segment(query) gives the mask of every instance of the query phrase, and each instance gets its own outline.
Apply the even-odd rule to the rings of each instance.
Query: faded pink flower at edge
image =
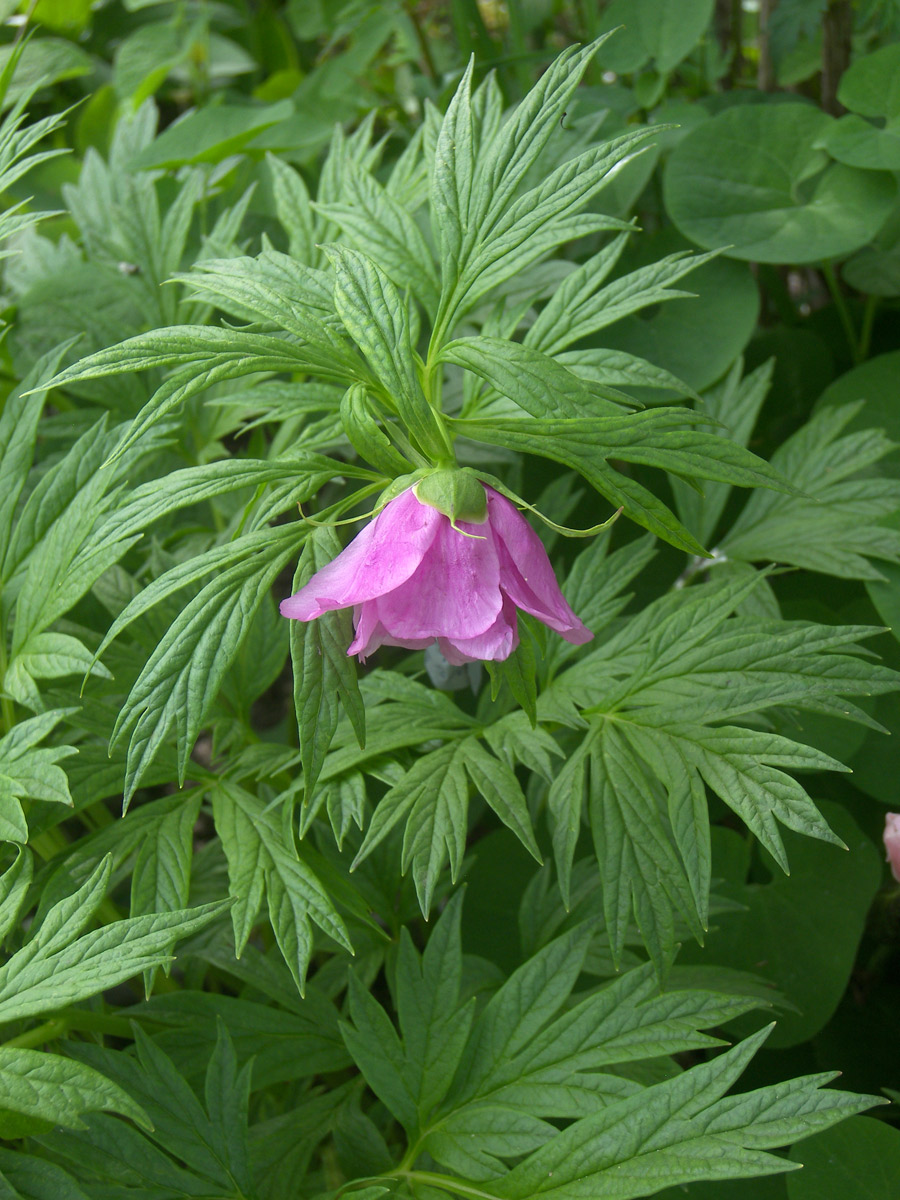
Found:
[[[436,639],[444,656],[454,666],[473,661],[506,659],[518,645],[517,608],[529,613],[576,645],[593,638],[563,597],[540,539],[512,503],[486,485],[487,519],[480,525],[459,520],[456,529],[445,514],[419,501],[412,487],[391,501],[334,560],[315,574],[298,592],[279,605],[282,616],[310,622],[328,611],[354,606],[355,637],[347,652],[363,660],[382,644],[420,650]]]
[[[900,813],[887,813],[885,819],[885,827],[883,837],[887,860],[889,862],[894,879],[900,882]]]

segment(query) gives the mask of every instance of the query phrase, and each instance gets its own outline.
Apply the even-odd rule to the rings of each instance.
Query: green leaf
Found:
[[[487,752],[474,735],[460,739],[458,735],[418,759],[380,800],[352,866],[357,867],[401,820],[405,820],[401,865],[404,874],[410,867],[422,911],[427,917],[443,863],[449,859],[452,878],[457,878],[466,844],[470,778],[487,802],[538,862],[541,858],[534,837],[526,800],[510,766]],[[371,718],[378,714],[370,711],[370,746],[378,745]]]
[[[125,554],[134,542],[112,522],[103,520],[116,498],[111,490],[116,478],[111,472],[98,471],[81,489],[55,521],[28,558],[27,565],[17,598],[12,644],[13,659],[38,634],[70,609],[93,585],[105,570]]]
[[[825,802],[822,807],[831,825],[849,847],[849,852],[789,835],[790,876],[774,870],[769,883],[748,882],[749,858],[730,830],[715,831],[714,873],[727,878],[717,888],[740,905],[740,909],[718,915],[705,952],[718,963],[735,968],[753,962],[758,973],[772,982],[796,1008],[782,1015],[772,1039],[776,1047],[798,1045],[819,1033],[831,1018],[848,984],[869,908],[882,879],[881,857],[873,844],[840,806]],[[691,946],[688,957],[698,957]],[[771,931],[780,931],[774,940]]]
[[[275,814],[253,795],[230,781],[220,780],[212,794],[216,826],[228,860],[230,893],[236,901],[232,912],[236,952],[240,954],[254,925],[263,895],[267,894],[269,916],[276,939],[301,995],[305,990],[305,976],[312,950],[311,921],[347,950],[353,952],[346,927],[322,883],[285,834]]]
[[[665,408],[624,415],[592,418],[518,420],[500,417],[482,420],[454,419],[453,429],[474,439],[548,457],[580,472],[597,490],[639,524],[678,547],[702,556],[703,548],[662,502],[632,479],[616,471],[608,462],[609,458],[660,467],[682,475],[756,487],[762,486],[789,493],[796,489],[782,475],[747,450],[725,438],[684,427],[696,419],[684,409]]]
[[[842,75],[838,91],[838,97],[841,104],[852,111],[866,117],[886,116],[890,118],[900,115],[900,88],[898,84],[897,70],[900,65],[900,50],[896,44],[888,44],[870,53],[857,57]]]
[[[239,1072],[234,1046],[224,1022],[218,1021],[217,1043],[209,1063],[205,1081],[204,1096],[212,1133],[212,1147],[224,1166],[224,1175],[229,1183],[233,1182],[245,1195],[253,1188],[249,1157],[248,1136],[248,1117],[252,1063],[247,1063]]]
[[[97,653],[98,659],[110,644],[131,624],[155,606],[184,588],[196,583],[215,572],[229,569],[250,556],[268,557],[266,553],[287,552],[289,546],[296,552],[304,541],[295,527],[285,526],[278,530],[265,527],[213,548],[171,568],[152,582],[129,601],[110,627]]]
[[[498,393],[512,400],[534,417],[584,417],[598,411],[618,411],[607,401],[595,401],[589,389],[570,371],[548,355],[522,344],[491,337],[480,336],[452,341],[441,350],[440,360],[463,367],[489,383]]]
[[[633,908],[641,934],[655,962],[662,968],[669,948],[675,944],[675,913],[681,913],[699,939],[705,916],[705,902],[709,886],[708,820],[704,793],[681,763],[677,775],[672,753],[662,768],[642,758],[639,749],[611,723],[598,728],[590,744],[588,818],[602,876],[604,912],[614,961],[624,945],[627,926]],[[677,845],[674,828],[684,807],[689,809],[687,844]],[[669,820],[661,819],[660,784],[668,785]]]
[[[133,107],[138,107],[162,85],[171,71],[185,61],[191,53],[191,41],[176,24],[159,22],[140,26],[122,39],[117,48],[114,59],[113,83],[118,96],[131,102]]]
[[[133,157],[127,165],[133,171],[164,167],[173,168],[196,163],[217,163],[231,155],[239,152],[260,132],[291,116],[294,108],[287,100],[272,105],[255,107],[223,104],[214,104],[189,111],[173,123],[147,147]]]
[[[829,128],[821,141],[822,147],[836,160],[849,166],[882,171],[900,170],[900,137],[895,129],[880,129],[855,114],[846,114]]]
[[[635,156],[656,130],[645,128],[631,131],[587,151],[558,167],[542,183],[511,203],[482,233],[483,240],[460,273],[454,316],[470,310],[476,300],[558,245],[588,234],[629,228],[627,223],[615,218],[593,215],[577,216],[578,210],[609,181],[618,170]]]
[[[126,805],[170,729],[175,727],[179,766],[179,780],[183,782],[192,748],[226,673],[247,634],[256,611],[288,559],[295,553],[296,544],[271,538],[260,557],[239,560],[207,583],[179,614],[149,658],[120,711],[110,738],[112,747],[129,733],[125,796]],[[209,564],[201,561],[199,568],[209,570]]]
[[[709,24],[713,14],[714,0],[688,0],[675,12],[665,0],[637,0],[635,18],[641,40],[655,61],[657,69],[662,73],[668,73],[685,58],[700,41]]]
[[[401,863],[404,873],[412,867],[412,874],[423,915],[429,913],[440,872],[448,858],[453,881],[457,878],[465,851],[468,807],[468,781],[465,768],[466,754],[462,743],[451,744],[417,761],[404,778],[389,791],[378,806],[360,852],[368,852],[400,816],[406,814]]]
[[[370,409],[365,385],[357,384],[350,387],[341,400],[340,409],[341,421],[348,438],[358,453],[390,479],[410,472],[413,466],[394,446],[387,432],[375,419]],[[391,430],[395,437],[399,431],[395,425]]]
[[[739,445],[747,446],[771,383],[774,361],[770,361],[743,378],[743,359],[738,359],[724,380],[703,398],[703,410],[712,418],[721,422],[720,435],[728,437]],[[670,482],[674,492],[679,516],[705,544],[713,544],[712,540],[732,489],[726,484],[709,483],[705,486],[702,495],[680,478],[672,475]],[[806,488],[809,481],[800,483],[792,472],[788,477],[799,487]],[[781,512],[793,502],[781,498],[778,507]]]
[[[260,489],[269,484],[291,484],[291,494],[301,503],[340,473],[354,477],[369,477],[370,473],[324,456],[297,449],[290,456],[269,460],[246,458],[232,458],[174,471],[137,487],[120,501],[115,513],[110,515],[109,524],[116,526],[119,536],[130,536],[145,529],[152,523],[181,509],[242,489]]]
[[[608,1073],[603,1070],[648,1058],[721,1045],[718,1039],[699,1031],[704,1027],[744,1013],[759,1005],[754,997],[730,996],[701,989],[672,989],[660,993],[655,973],[647,963],[624,973],[598,992],[568,997],[585,959],[590,930],[582,926],[552,941],[512,974],[492,999],[475,1025],[446,1109],[491,1103],[568,1120],[602,1108],[614,1098],[641,1091],[624,1070]]]
[[[80,640],[71,635],[55,632],[45,632],[31,634],[11,662],[3,682],[4,688],[12,698],[23,704],[34,706],[34,679],[53,679],[69,675],[92,675],[102,678],[111,679],[112,675],[103,665],[96,662],[94,656]]]
[[[552,184],[515,199],[523,179],[549,141],[590,60],[604,39],[583,47],[571,47],[561,53],[499,129],[481,116],[488,92],[471,93],[472,62],[467,69],[447,109],[436,140],[431,187],[433,225],[441,253],[442,292],[433,344],[439,348],[463,307],[526,264],[517,252],[522,247],[529,261],[575,234],[560,221],[542,247],[535,236],[552,215],[562,218],[583,203],[603,183],[607,171],[624,157],[624,152],[593,151],[574,169],[567,163],[554,175]],[[594,227],[608,228],[621,224],[606,218],[598,225],[594,217]],[[497,263],[492,279],[487,271]]]
[[[570,604],[590,630],[598,635],[624,608],[632,596],[621,592],[655,557],[654,541],[649,535],[636,540],[608,555],[609,534],[596,537],[575,560],[564,584],[564,593]],[[553,642],[546,656],[553,665],[573,657],[576,648],[561,639]]]
[[[791,1161],[802,1165],[803,1170],[792,1174],[788,1181],[788,1200],[827,1200],[839,1196],[847,1200],[892,1200],[900,1167],[900,1133],[886,1122],[864,1117],[853,1117],[838,1126],[816,1134],[790,1154]]]
[[[532,856],[540,865],[543,861],[534,836],[526,798],[512,769],[500,759],[495,757],[476,739],[470,738],[463,743],[466,771],[478,791],[507,827],[513,831]]]
[[[120,457],[151,428],[186,399],[207,389],[214,383],[258,372],[275,371],[293,372],[316,365],[303,346],[271,335],[216,327],[186,325],[139,334],[118,345],[97,352],[59,373],[47,385],[57,387],[74,382],[172,366],[182,366],[161,385],[136,417],[129,431],[119,443],[110,461]]]
[[[582,967],[592,931],[589,926],[583,925],[556,940],[532,957],[498,990],[478,1017],[453,1087],[450,1103],[456,1106],[473,1097],[490,1094],[497,1082],[508,1077],[506,1065],[533,1044],[538,1034],[561,1009],[575,985]]]
[[[106,420],[102,419],[76,440],[67,454],[45,471],[23,504],[12,532],[2,565],[3,580],[9,580],[27,560],[29,556],[43,540],[55,523],[75,502],[77,497],[97,472],[109,448],[109,435],[106,430]]]
[[[727,724],[782,704],[869,721],[846,697],[892,689],[893,673],[845,651],[872,630],[728,617],[759,582],[753,575],[670,594],[644,609],[543,691],[538,702],[539,719],[564,711],[567,696],[591,719],[588,731],[552,784],[549,799],[558,872],[565,896],[585,799],[598,853],[603,862],[604,908],[614,958],[624,946],[632,905],[648,947],[660,966],[675,940],[675,914],[680,912],[698,936],[705,923],[710,874],[709,834],[704,783],[738,813],[784,869],[788,865],[777,824],[841,845],[804,790],[785,770],[842,769],[832,758],[811,747],[768,731]]]
[[[471,59],[443,117],[435,146],[430,198],[434,227],[441,250],[442,277],[458,273],[464,238],[469,229],[477,227],[469,214],[472,193],[475,150],[475,131],[471,97],[471,85],[474,63]]]
[[[526,333],[525,343],[552,355],[640,310],[678,298],[691,297],[693,293],[673,289],[672,284],[716,258],[716,253],[700,255],[679,251],[630,272],[604,285],[606,278],[614,268],[627,242],[628,234],[623,234],[567,276]]]
[[[7,867],[0,879],[0,943],[4,942],[14,926],[32,880],[33,868],[31,853],[22,845],[16,847],[16,856],[11,865]]]
[[[687,134],[673,151],[664,178],[666,206],[678,229],[695,243],[708,248],[722,248],[729,256],[765,262],[811,263],[848,254],[869,242],[887,217],[896,196],[896,186],[889,173],[867,171],[829,162],[823,151],[815,148],[834,120],[809,104],[741,105],[727,109]]]
[[[289,255],[305,265],[313,265],[316,257],[316,252],[313,217],[308,190],[299,172],[274,154],[266,153],[266,161],[272,180],[273,196],[278,217],[289,238]]]
[[[335,268],[335,307],[347,331],[361,349],[375,374],[385,399],[398,413],[402,423],[423,449],[439,459],[447,455],[446,437],[424,394],[417,369],[411,333],[409,309],[396,287],[378,265],[358,251],[330,245],[326,251]]]
[[[355,973],[351,972],[348,977],[348,1007],[352,1024],[342,1023],[340,1029],[346,1046],[371,1089],[407,1130],[416,1129],[418,1120],[416,1098],[411,1093],[407,1078],[408,1065],[403,1045],[398,1034],[384,1009],[359,981]]]
[[[412,1135],[426,1127],[430,1115],[446,1096],[464,1051],[474,1011],[472,1000],[460,1007],[463,959],[460,938],[462,893],[458,893],[449,903],[429,938],[424,954],[418,955],[407,930],[403,930],[395,975],[396,1002],[405,1055],[404,1082],[415,1103],[417,1119]]]
[[[843,429],[860,413],[861,404],[825,407],[772,455],[772,464],[806,494],[788,497],[773,505],[763,493],[754,494],[719,545],[724,556],[746,561],[778,561],[841,577],[876,580],[883,577],[869,557],[900,561],[900,532],[879,522],[900,508],[900,485],[896,480],[877,477],[870,469],[895,447],[879,429],[866,429],[842,435]]]
[[[2,1200],[89,1200],[88,1194],[81,1189],[72,1175],[47,1160],[9,1149],[0,1149],[0,1184]]]
[[[224,910],[220,902],[196,908],[121,920],[77,937],[78,931],[90,917],[91,908],[84,910],[82,893],[54,905],[30,941],[0,968],[0,1022],[7,1022],[62,1008],[112,987],[169,959],[172,940],[184,938],[205,927]],[[86,886],[94,893],[94,906],[100,902],[108,878],[109,860],[101,865]]]
[[[132,874],[130,911],[132,917],[153,913],[172,912],[187,906],[189,897],[194,830],[200,810],[201,796],[187,796],[178,808],[163,814],[140,843]],[[148,995],[151,989],[152,975],[148,975],[145,986]],[[167,975],[169,966],[164,964]]]
[[[538,161],[541,151],[545,148],[592,58],[607,39],[604,35],[585,46],[570,46],[559,55],[501,127],[496,137],[481,148],[485,158],[483,180],[477,194],[477,206],[470,229],[477,236],[492,229],[498,217],[507,210],[528,170]]]
[[[63,345],[38,361],[21,383],[11,391],[5,402],[0,420],[0,563],[5,558],[9,544],[15,511],[32,462],[38,424],[46,395],[46,389],[29,392],[51,377],[67,347]]]
[[[79,1119],[84,1112],[111,1111],[127,1116],[145,1129],[150,1127],[149,1119],[143,1109],[120,1088],[93,1069],[59,1055],[23,1049],[0,1047],[0,1108],[70,1128],[84,1128],[84,1122]]]
[[[28,828],[20,800],[25,799],[48,801],[72,806],[72,800],[65,771],[56,763],[78,752],[72,746],[36,747],[71,709],[55,709],[23,721],[13,727],[0,741],[0,836],[2,840],[24,843],[28,841]]]
[[[505,681],[515,701],[522,707],[533,729],[537,725],[537,687],[536,674],[537,664],[533,640],[527,633],[517,648],[507,659],[486,664],[492,680],[492,696],[495,700],[501,686]]]
[[[349,381],[358,375],[360,364],[337,323],[331,295],[331,281],[325,272],[306,266],[276,251],[265,242],[263,252],[255,258],[243,257],[201,260],[190,273],[179,277],[188,287],[213,301],[227,313],[245,321],[255,321],[282,329],[303,344],[302,352],[321,374]]]
[[[433,254],[413,216],[367,171],[348,163],[344,169],[341,201],[316,205],[317,211],[340,228],[352,247],[360,251],[375,262],[398,288],[411,291],[423,304],[426,310],[433,313],[438,305],[439,283]]]
[[[90,1161],[90,1177],[128,1188],[150,1185],[154,1197],[167,1191],[183,1195],[252,1194],[246,1151],[247,1131],[246,1111],[250,1064],[237,1072],[231,1041],[221,1017],[212,1017],[213,1047],[203,1049],[201,1082],[205,1073],[205,1106],[162,1046],[166,1035],[151,1039],[136,1022],[132,1025],[136,1053],[125,1053],[96,1046],[81,1050],[83,1056],[132,1095],[139,1098],[152,1123],[147,1138],[106,1118],[93,1119],[85,1133],[54,1134],[50,1140],[55,1153],[82,1167]]]
[[[60,38],[42,37],[28,42],[17,57],[11,81],[3,97],[3,107],[7,107],[31,96],[35,90],[87,74],[93,69],[92,59],[86,51],[71,41]],[[14,45],[5,45],[0,50],[0,70],[4,69],[12,59],[18,48]]]
[[[786,1160],[763,1152],[872,1105],[876,1098],[819,1090],[831,1076],[814,1076],[736,1096],[722,1097],[752,1057],[769,1030],[765,1030],[708,1062],[608,1106],[597,1113],[577,1121],[491,1186],[493,1194],[513,1200],[536,1196],[561,1199],[572,1194],[572,1185],[613,1192],[621,1200],[646,1195],[647,1190],[706,1179],[722,1179],[785,1171]]]
[[[760,291],[749,264],[719,256],[697,266],[687,283],[689,297],[675,303],[665,302],[652,311],[626,312],[614,324],[603,327],[602,338],[591,338],[604,348],[633,353],[665,369],[700,392],[720,380],[754,335],[760,313]],[[649,284],[653,281],[655,262],[690,248],[690,243],[671,226],[651,234],[644,234],[627,249],[627,263],[636,269],[613,281],[601,294],[613,295],[619,286],[627,290],[623,299],[629,304],[629,279],[643,269],[650,271]],[[717,330],[715,340],[706,336],[711,326]],[[664,292],[660,298],[672,298],[672,292]],[[640,300],[640,290],[633,300]]]

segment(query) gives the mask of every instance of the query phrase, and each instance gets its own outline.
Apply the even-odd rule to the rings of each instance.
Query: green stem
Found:
[[[29,842],[29,847],[47,863],[52,859],[69,848],[69,844],[63,833],[56,825],[30,837]]]
[[[81,810],[78,814],[78,818],[88,830],[93,831],[105,828],[115,823],[115,818],[103,802],[99,801],[88,808]]]
[[[871,339],[875,315],[879,302],[879,297],[869,294],[866,299],[858,346],[858,362],[865,361],[868,357],[871,345]]]
[[[457,1196],[471,1197],[475,1200],[501,1200],[497,1195],[483,1190],[454,1177],[431,1172],[408,1170],[401,1165],[380,1175],[353,1180],[342,1187],[338,1193],[338,1197],[351,1196],[354,1191],[385,1180],[405,1180],[410,1182],[426,1184]]]
[[[425,71],[432,83],[436,85],[440,85],[440,75],[437,69],[426,34],[423,28],[415,3],[405,3],[404,8],[405,12],[413,27],[422,55]]]
[[[456,466],[456,458],[452,436],[447,427],[442,407],[442,392],[443,376],[441,364],[434,361],[429,350],[429,357],[423,368],[422,375],[422,384],[426,399],[434,415],[434,424],[443,445],[443,456],[438,466]]]
[[[30,0],[28,8],[21,23],[14,39],[13,46],[18,45],[24,37],[29,27],[31,19],[38,2],[38,0]]]
[[[529,57],[521,9],[521,0],[511,0],[507,7],[509,23],[509,32],[513,62],[513,70],[521,96],[528,92],[531,82],[531,78],[527,63]]]
[[[859,346],[852,318],[832,264],[829,260],[824,260],[822,268],[823,275],[833,299],[842,324],[854,364],[861,361],[859,355]]]
[[[3,1043],[3,1048],[33,1048],[59,1039],[72,1032],[97,1033],[128,1039],[132,1038],[132,1024],[130,1020],[116,1015],[84,1010],[72,1010],[63,1012],[43,1023]]]
[[[455,1195],[471,1197],[477,1200],[501,1200],[497,1195],[480,1189],[453,1177],[425,1171],[409,1171],[401,1173],[403,1177],[413,1182],[418,1182],[430,1185]]]
[[[3,1044],[3,1049],[16,1048],[32,1049],[65,1036],[68,1031],[68,1022],[62,1018],[54,1018],[20,1035],[9,1040]]]

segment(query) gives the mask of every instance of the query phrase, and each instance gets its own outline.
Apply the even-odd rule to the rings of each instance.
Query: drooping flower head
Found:
[[[885,826],[883,837],[887,860],[889,862],[894,879],[900,882],[900,813],[886,813]]]
[[[444,471],[425,478],[393,498],[341,553],[280,606],[281,615],[308,622],[331,610],[353,606],[356,635],[347,652],[364,659],[382,644],[420,650],[436,639],[444,656],[455,666],[472,661],[506,659],[518,645],[517,608],[529,613],[576,645],[593,638],[563,597],[542,543],[510,500],[464,471]]]

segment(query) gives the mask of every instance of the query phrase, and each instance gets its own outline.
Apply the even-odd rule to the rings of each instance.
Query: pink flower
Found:
[[[391,501],[333,561],[316,573],[300,591],[279,605],[283,616],[308,622],[328,611],[353,606],[356,635],[347,652],[364,659],[382,644],[422,649],[436,638],[443,654],[454,666],[473,661],[506,659],[518,645],[517,607],[531,614],[572,643],[583,644],[593,637],[564,599],[539,538],[512,503],[491,487],[485,487],[487,510],[485,523],[457,522],[457,527],[438,509],[420,501],[412,487]]]
[[[894,879],[900,882],[900,813],[886,813],[885,826],[883,837],[887,860],[889,862]]]

